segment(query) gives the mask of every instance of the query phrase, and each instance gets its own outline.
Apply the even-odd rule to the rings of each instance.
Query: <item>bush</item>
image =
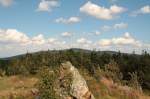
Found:
[[[53,72],[55,71],[52,71],[48,68],[47,67],[43,67],[43,68],[40,73],[40,81],[38,85],[40,99],[60,99],[58,94],[57,93],[56,87],[57,83],[56,85],[57,75]]]
[[[134,73],[130,73],[128,74],[132,77],[131,78],[129,82],[129,85],[133,88],[139,91],[142,91],[142,89],[139,82],[139,77],[137,76],[137,72],[132,72]]]
[[[119,66],[115,61],[111,60],[109,64],[105,65],[105,71],[104,69],[105,73],[105,76],[109,78],[114,79],[112,80],[119,83],[122,79],[123,77],[121,72]]]

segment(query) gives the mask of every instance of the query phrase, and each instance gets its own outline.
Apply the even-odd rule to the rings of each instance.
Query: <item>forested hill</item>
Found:
[[[71,48],[71,49],[57,50],[51,50],[45,51],[41,51],[30,53],[27,52],[26,54],[23,54],[15,56],[6,57],[4,58],[0,58],[0,60],[10,60],[16,58],[20,58],[26,56],[27,53],[28,54],[32,54],[32,55],[36,54],[49,53],[47,52],[53,53],[66,52],[71,51],[75,52],[79,53],[77,52],[89,53],[94,52],[100,55],[104,53],[110,54],[110,55],[119,53],[122,54],[132,54],[134,53],[122,53],[118,51],[119,52],[113,51],[101,51],[91,50],[76,48]],[[137,55],[139,54],[134,54],[136,55]]]
[[[95,71],[100,68],[101,69],[105,70],[107,69],[111,71],[118,72],[120,72],[119,73],[118,77],[121,73],[121,77],[119,79],[123,81],[129,81],[132,77],[131,73],[132,74],[136,74],[138,82],[142,87],[144,89],[150,89],[150,54],[145,51],[140,55],[132,54],[127,54],[118,52],[104,51],[95,51],[79,49],[70,49],[66,50],[62,50],[44,51],[33,53],[28,53],[23,55],[15,56],[13,57],[0,59],[0,73],[1,75],[5,73],[5,75],[9,75],[26,74],[36,74],[41,67],[45,66],[53,68],[54,68],[60,65],[60,63],[67,61],[69,61],[75,66],[78,68],[83,68],[87,70],[88,70],[89,74],[93,75],[97,72]],[[116,64],[114,65],[117,66],[117,70],[115,66],[114,69],[112,64]],[[109,65],[112,66],[108,68]]]

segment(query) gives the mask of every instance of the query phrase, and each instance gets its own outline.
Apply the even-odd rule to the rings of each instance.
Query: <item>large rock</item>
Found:
[[[63,79],[66,72],[63,71],[67,71],[65,70],[69,71],[72,76],[71,75],[72,79],[70,89],[70,91],[69,92],[71,97],[69,98],[74,99],[95,99],[91,92],[90,91],[87,85],[85,80],[84,79],[80,74],[78,70],[69,62],[65,62],[67,63],[62,63],[62,67],[61,72],[62,70],[61,74],[61,78],[59,79]]]

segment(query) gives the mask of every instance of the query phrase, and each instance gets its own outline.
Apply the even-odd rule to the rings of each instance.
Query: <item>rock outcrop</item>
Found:
[[[67,63],[62,63],[61,69],[60,72],[61,77],[60,75],[60,81],[62,82],[66,81],[66,77],[67,79],[66,75],[70,76],[71,78],[70,87],[68,91],[69,91],[68,94],[68,96],[64,96],[69,98],[68,99],[71,99],[95,99],[93,95],[90,91],[87,85],[85,80],[84,79],[80,74],[78,70],[69,62],[65,62]],[[64,85],[63,86],[62,88],[62,85],[61,87],[60,85],[61,93],[65,93],[63,89],[63,88],[64,87],[67,87],[65,85],[63,82]],[[67,99],[68,98],[65,98],[66,99]]]

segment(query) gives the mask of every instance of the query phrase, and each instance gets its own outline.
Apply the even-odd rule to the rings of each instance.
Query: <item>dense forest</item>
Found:
[[[60,65],[60,63],[67,61],[69,61],[75,66],[78,68],[82,68],[86,69],[89,73],[90,75],[94,75],[96,74],[96,70],[100,68],[101,70],[109,69],[114,73],[112,74],[116,73],[115,77],[116,76],[120,76],[120,80],[125,82],[129,82],[132,78],[132,76],[136,76],[138,78],[136,78],[138,82],[143,89],[145,89],[150,90],[150,54],[145,51],[143,51],[141,55],[138,55],[133,52],[132,54],[123,53],[119,52],[104,51],[100,51],[92,50],[94,51],[79,49],[70,49],[66,50],[52,50],[44,51],[33,53],[27,53],[23,55],[7,58],[1,58],[0,61],[0,74],[1,76],[6,75],[16,75],[20,74],[25,75],[31,75],[29,74],[35,75],[41,68],[46,66],[47,67],[54,68]],[[111,67],[113,63],[117,64],[114,66],[118,66],[117,68],[113,67]]]

